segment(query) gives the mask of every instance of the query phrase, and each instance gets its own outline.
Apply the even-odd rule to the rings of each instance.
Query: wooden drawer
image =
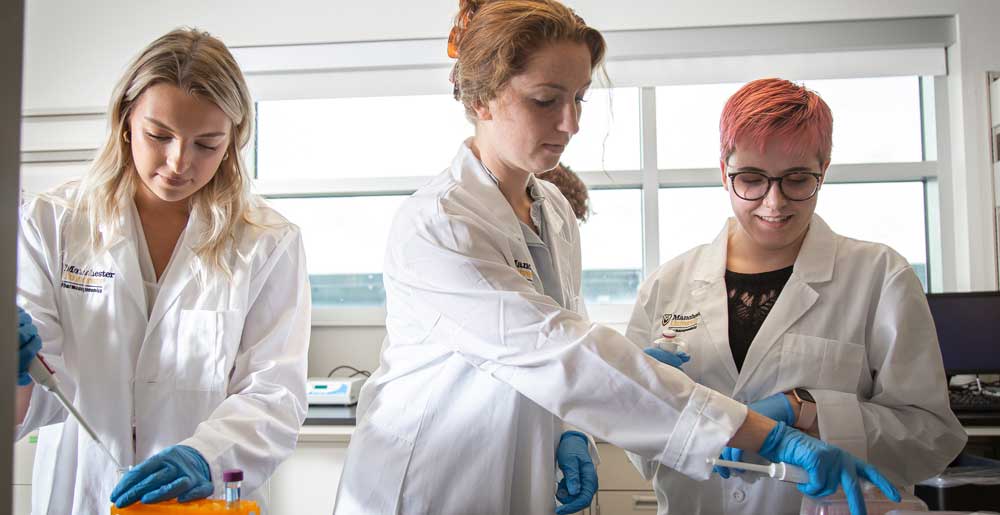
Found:
[[[657,502],[653,491],[608,491],[600,490],[597,495],[597,500],[591,510],[592,515],[655,515],[657,511]]]
[[[638,471],[628,459],[623,450],[607,443],[597,443],[601,463],[597,467],[599,486],[599,490],[652,490],[651,483],[642,479]]]

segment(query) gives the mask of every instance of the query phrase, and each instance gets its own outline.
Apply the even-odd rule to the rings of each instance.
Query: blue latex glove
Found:
[[[810,482],[806,484],[799,484],[798,489],[803,493],[812,497],[822,497],[835,493],[839,485],[844,489],[850,510],[853,515],[867,515],[859,479],[864,479],[876,485],[887,497],[895,502],[899,502],[901,498],[894,486],[872,465],[858,459],[840,448],[811,437],[788,426],[783,422],[779,422],[768,435],[758,453],[763,457],[774,462],[784,462],[801,467],[809,474]]]
[[[690,360],[690,356],[683,352],[675,354],[657,347],[644,348],[645,353],[663,363],[674,367],[680,369],[682,365]]]
[[[211,475],[209,465],[198,451],[188,446],[174,445],[149,458],[125,474],[111,494],[111,501],[120,509],[141,500],[145,505],[175,498],[181,503],[207,497],[213,493],[214,488],[211,482]]]
[[[754,402],[748,405],[748,409],[752,410],[776,421],[783,422],[789,426],[793,426],[796,418],[792,405],[784,393],[779,392],[763,399]],[[719,458],[730,461],[742,461],[743,453],[742,449],[729,447],[725,447]],[[732,473],[727,467],[714,467],[713,471],[717,473],[722,477],[728,479]]]
[[[556,514],[564,515],[578,512],[589,507],[598,488],[598,480],[595,466],[589,452],[589,441],[585,435],[576,431],[567,431],[562,434],[556,453],[557,463],[563,474],[563,478],[559,483],[556,496],[561,505],[556,510]]]
[[[31,383],[31,379],[28,373],[28,369],[31,362],[42,348],[42,342],[38,335],[36,326],[34,325],[30,316],[22,308],[18,307],[18,339],[19,343],[18,354],[18,371],[17,382],[18,386],[25,386]]]

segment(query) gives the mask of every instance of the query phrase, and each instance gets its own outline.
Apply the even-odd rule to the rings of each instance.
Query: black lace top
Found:
[[[726,270],[725,275],[728,296],[729,336],[730,345],[737,369],[741,370],[750,345],[755,337],[793,271],[793,266],[781,269],[757,274],[743,274]]]

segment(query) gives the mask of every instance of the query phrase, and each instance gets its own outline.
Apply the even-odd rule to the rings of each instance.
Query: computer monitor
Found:
[[[951,293],[927,294],[927,300],[935,323],[945,371],[948,375],[984,373],[1000,373],[1000,292],[968,292],[964,293]]]

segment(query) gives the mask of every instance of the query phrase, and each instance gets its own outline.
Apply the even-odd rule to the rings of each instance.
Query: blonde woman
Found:
[[[183,502],[220,492],[223,469],[242,468],[249,497],[261,501],[255,491],[292,450],[306,410],[304,385],[310,321],[309,289],[300,231],[252,195],[240,152],[250,138],[253,104],[241,72],[223,43],[201,31],[182,29],[158,38],[134,60],[116,87],[109,107],[110,136],[84,179],[65,185],[29,202],[23,210],[19,243],[18,304],[30,315],[42,343],[41,354],[55,370],[67,394],[110,450],[111,457],[102,452],[49,393],[30,384],[18,387],[16,437],[39,429],[32,492],[32,513],[102,513],[110,500],[120,506],[176,498]],[[133,469],[121,478],[114,461]]]

